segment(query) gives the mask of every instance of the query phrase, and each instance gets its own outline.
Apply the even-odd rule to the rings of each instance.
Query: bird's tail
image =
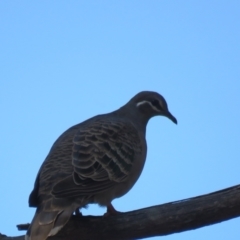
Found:
[[[55,211],[46,211],[39,209],[37,209],[35,215],[27,232],[25,236],[25,240],[43,240],[47,239],[48,236],[52,236],[56,234],[68,221],[72,214],[74,210],[75,209],[69,207],[63,210]]]

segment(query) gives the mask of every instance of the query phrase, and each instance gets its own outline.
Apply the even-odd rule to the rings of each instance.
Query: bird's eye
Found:
[[[155,100],[155,99],[151,101],[152,105],[158,107],[160,105],[158,101],[159,100]]]
[[[160,110],[162,110],[162,106],[160,104],[158,100],[154,99],[151,101],[151,102],[153,106]]]

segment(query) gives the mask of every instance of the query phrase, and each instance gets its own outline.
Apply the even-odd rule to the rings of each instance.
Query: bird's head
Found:
[[[177,123],[177,119],[172,115],[168,109],[167,103],[163,96],[162,96],[156,92],[147,91],[143,91],[134,96],[127,104],[127,105],[131,106],[131,109],[135,109],[134,113],[136,113],[147,120],[148,121],[151,117],[158,116],[164,116],[168,118],[174,122],[176,125]]]

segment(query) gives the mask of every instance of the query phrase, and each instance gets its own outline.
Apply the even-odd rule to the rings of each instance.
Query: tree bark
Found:
[[[119,239],[123,240],[132,239],[141,239],[149,237],[168,235],[173,233],[177,233],[198,228],[228,220],[240,216],[240,184],[232,187],[208,194],[183,200],[164,204],[134,211],[123,213],[117,215],[104,217],[85,216],[81,217],[77,216],[73,216],[65,227],[56,235],[52,237],[49,237],[49,240],[69,240],[110,239]],[[12,237],[8,237],[0,234],[0,240],[23,240],[24,236]],[[17,225],[20,230],[26,230],[29,224]]]

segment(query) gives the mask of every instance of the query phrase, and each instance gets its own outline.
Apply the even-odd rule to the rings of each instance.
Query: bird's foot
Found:
[[[107,211],[103,216],[105,217],[113,215],[116,215],[122,212],[117,211],[113,206],[111,203],[108,205],[107,206]]]

